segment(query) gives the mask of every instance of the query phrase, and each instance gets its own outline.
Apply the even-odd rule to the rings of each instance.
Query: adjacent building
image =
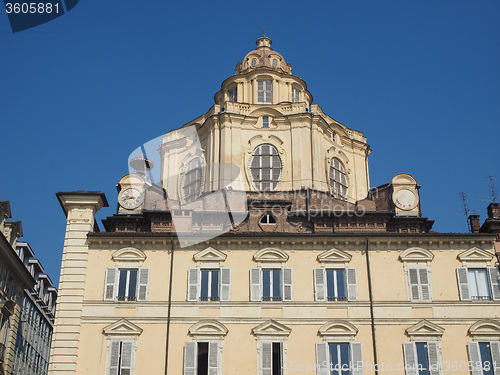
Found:
[[[326,115],[313,100],[304,80],[292,74],[292,66],[271,47],[271,40],[264,36],[236,67],[236,73],[223,81],[208,112],[140,149],[143,154],[131,155],[130,166],[137,171],[126,175],[118,182],[118,209],[103,221],[103,232],[95,221],[96,212],[109,204],[101,191],[57,192],[67,223],[49,374],[123,375],[138,374],[230,375],[237,374],[264,375],[315,374],[357,375],[390,372],[409,375],[471,373],[475,375],[500,374],[500,299],[499,274],[495,256],[496,227],[489,221],[475,233],[433,233],[433,222],[422,214],[417,179],[402,172],[383,185],[372,189],[369,182],[368,157],[371,150],[364,135]]]
[[[53,285],[49,276],[44,272],[44,268],[39,260],[34,258],[34,254],[27,242],[18,242],[16,248],[16,252],[26,266],[36,282],[33,288],[24,290],[22,301],[22,311],[18,329],[14,354],[14,358],[13,375],[44,375],[48,373],[49,356],[53,327],[56,302],[57,298],[57,290]]]
[[[57,290],[53,286],[49,276],[45,274],[42,266],[39,260],[34,258],[34,253],[29,244],[18,240],[23,235],[21,222],[8,220],[11,216],[10,205],[9,201],[0,201],[0,325],[0,374],[31,375],[44,375],[48,373],[48,361],[57,295]]]

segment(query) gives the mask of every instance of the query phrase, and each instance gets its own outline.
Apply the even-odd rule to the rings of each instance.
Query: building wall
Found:
[[[258,343],[262,338],[251,333],[254,328],[271,319],[291,329],[289,335],[280,338],[285,342],[285,374],[300,373],[299,365],[316,364],[315,344],[324,340],[317,332],[323,325],[334,320],[346,321],[354,325],[358,331],[352,341],[362,342],[364,362],[374,364],[370,318],[368,281],[364,237],[344,238],[315,237],[313,242],[276,236],[273,240],[248,242],[248,238],[219,239],[191,248],[176,250],[174,256],[172,311],[169,351],[169,374],[183,374],[184,342],[196,339],[188,333],[192,325],[206,319],[213,319],[223,324],[229,331],[222,337],[222,374],[259,374]],[[402,344],[411,340],[406,330],[425,319],[445,329],[442,336],[431,336],[440,342],[441,358],[447,362],[468,361],[467,344],[472,339],[468,332],[471,326],[479,320],[500,318],[500,301],[460,301],[455,270],[463,265],[458,256],[478,244],[492,256],[487,266],[493,266],[493,241],[490,237],[464,236],[454,240],[427,235],[417,243],[410,237],[371,239],[369,249],[372,284],[378,362],[395,366],[404,364]],[[164,369],[170,255],[168,238],[115,238],[100,242],[92,241],[88,253],[77,364],[77,373],[105,374],[109,354],[108,349],[109,340],[123,338],[136,340],[135,373],[162,373]],[[249,302],[249,269],[258,266],[252,259],[259,249],[273,247],[286,251],[289,257],[284,266],[293,268],[293,302]],[[222,267],[231,268],[231,300],[227,302],[187,302],[187,270],[197,266],[193,256],[210,246],[227,255]],[[347,266],[357,269],[358,301],[340,302],[319,302],[314,300],[313,269],[322,267],[316,257],[333,247],[353,256]],[[127,263],[135,267],[134,261],[112,261],[118,250],[132,246],[141,250],[147,255],[141,264],[150,270],[147,302],[123,302],[103,301],[106,267],[127,267]],[[430,250],[434,257],[430,262],[430,270],[433,300],[429,302],[410,302],[404,263],[400,258],[404,251],[414,247]],[[140,327],[140,334],[122,327],[113,332],[105,332],[108,327],[123,319]],[[374,374],[368,367],[364,374]],[[208,336],[215,340],[219,336]]]

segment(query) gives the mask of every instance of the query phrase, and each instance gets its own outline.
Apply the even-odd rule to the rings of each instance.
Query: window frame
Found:
[[[148,300],[149,278],[149,268],[143,267],[108,267],[106,270],[104,282],[104,301],[123,302],[140,302]],[[119,297],[124,297],[119,295],[120,270],[137,270],[136,284],[135,299],[133,300],[120,299]]]
[[[130,370],[129,375],[133,375],[135,371],[135,362],[136,340],[108,340],[108,354],[107,371],[107,375],[122,375],[122,370]],[[123,345],[130,345],[130,365],[123,368]],[[116,359],[117,363],[116,366],[116,370],[113,369],[113,345],[118,345],[118,354]]]
[[[500,300],[500,288],[498,275],[498,271],[496,267],[457,267],[456,271],[459,293],[459,297],[461,301],[496,301]],[[471,294],[471,285],[469,277],[469,270],[473,269],[482,269],[486,270],[487,283],[489,290],[489,298],[487,299],[474,298]]]
[[[257,82],[257,101],[258,103],[267,104],[272,104],[273,102],[273,80],[271,79],[258,79]]]
[[[196,268],[188,268],[187,287],[187,301],[198,302],[206,302],[210,303],[215,302],[223,302],[230,301],[231,275],[231,269],[222,267],[200,267]],[[218,299],[202,299],[201,295],[202,291],[202,271],[213,271],[218,269]],[[208,290],[211,291],[211,285]]]
[[[315,301],[330,302],[350,302],[358,300],[357,281],[357,275],[356,268],[348,267],[324,267],[322,268],[315,268],[313,271],[313,276],[315,295]],[[327,275],[328,270],[333,271],[344,270],[344,287],[346,296],[344,300],[329,300],[328,291],[328,279]],[[336,276],[335,272],[333,276]],[[335,284],[332,286],[335,288]]]
[[[349,186],[346,169],[344,163],[340,159],[336,157],[332,157],[330,160],[329,179],[329,185],[331,194],[337,199],[345,201],[347,200],[349,190]],[[338,167],[336,166],[335,161],[338,161]],[[339,180],[335,179],[338,173]]]
[[[292,85],[291,100],[292,103],[299,103],[301,100],[301,90],[298,88]]]
[[[273,191],[277,189],[281,180],[283,173],[283,161],[279,154],[279,151],[277,147],[269,143],[262,143],[255,147],[252,153],[252,156],[250,160],[250,173],[252,180],[252,182],[256,190],[261,191]],[[264,171],[269,170],[269,178],[264,180]],[[265,158],[269,158],[268,162],[269,168],[263,165],[267,163]],[[258,159],[258,165],[253,166],[257,157]],[[278,161],[279,165],[275,167],[273,162]],[[275,179],[275,171],[279,171],[278,175]],[[264,147],[268,147],[267,154],[264,150]],[[265,188],[266,184],[270,185],[268,189]]]
[[[235,85],[235,86],[229,89],[228,89],[227,93],[228,97],[228,102],[237,102],[238,98],[238,94],[237,85]]]
[[[293,301],[293,279],[292,268],[271,266],[267,267],[250,268],[250,301],[267,302],[286,302]],[[280,279],[280,300],[272,298],[275,296],[264,297],[264,270],[280,271],[279,275]],[[272,279],[270,276],[270,284],[269,286],[270,294],[274,294],[272,286],[273,287]],[[263,299],[268,298],[270,299]]]
[[[204,172],[203,174],[204,165],[201,157],[194,157],[187,163],[183,174],[182,187],[182,195],[184,203],[189,203],[194,201],[200,197],[203,191],[203,185]],[[190,166],[194,163],[197,163],[197,165],[193,167]]]

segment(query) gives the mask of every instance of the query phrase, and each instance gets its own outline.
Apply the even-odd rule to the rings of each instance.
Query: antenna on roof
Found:
[[[471,229],[470,223],[468,219],[470,211],[469,210],[467,205],[465,192],[461,192],[462,201],[463,201],[464,210],[464,214],[466,218],[468,229],[470,233]]]
[[[493,178],[495,176],[489,175],[490,183],[491,192],[492,198],[493,203],[496,203],[496,199],[497,199],[495,190],[495,186]]]

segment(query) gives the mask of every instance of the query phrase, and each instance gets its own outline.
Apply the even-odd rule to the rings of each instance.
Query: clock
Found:
[[[415,208],[418,204],[418,198],[415,192],[409,189],[404,188],[396,191],[393,195],[393,200],[395,205],[402,210],[411,210]]]
[[[118,197],[118,201],[121,206],[126,209],[134,209],[140,206],[144,199],[144,194],[137,188],[130,187],[124,189],[120,192]]]

